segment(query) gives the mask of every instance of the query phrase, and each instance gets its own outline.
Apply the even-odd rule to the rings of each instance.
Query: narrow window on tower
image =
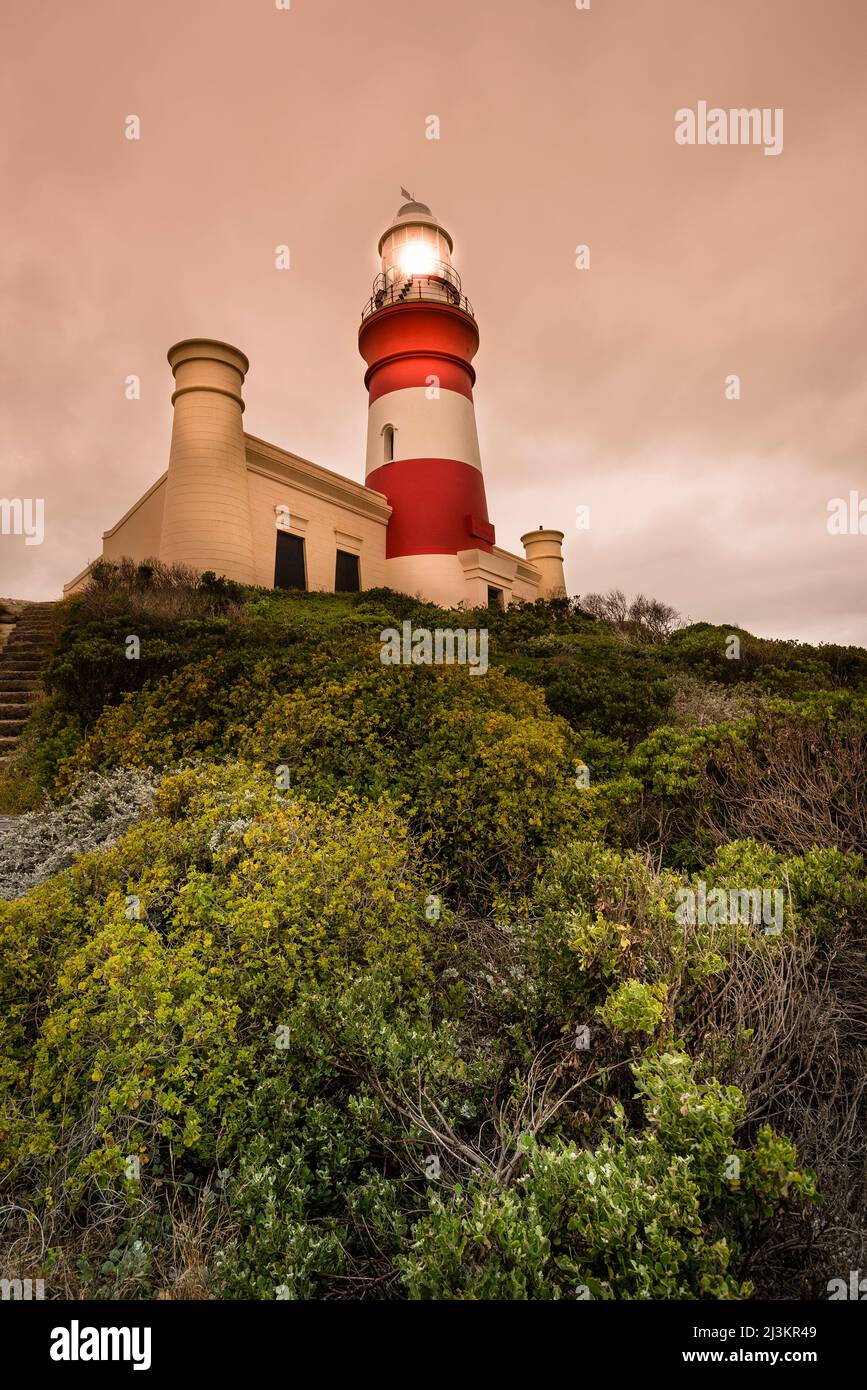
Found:
[[[276,550],[274,588],[307,590],[304,542],[303,538],[281,530],[276,534]]]
[[[489,585],[487,592],[488,596],[486,605],[490,608],[498,608],[502,609],[504,605],[503,600],[503,590]]]
[[[359,576],[359,556],[338,549],[336,553],[336,563],[335,592],[358,592],[360,587]]]
[[[394,428],[390,423],[383,427],[383,455],[385,464],[393,461],[394,457]]]

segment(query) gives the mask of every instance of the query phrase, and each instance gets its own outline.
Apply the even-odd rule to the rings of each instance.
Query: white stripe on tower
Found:
[[[457,460],[480,470],[481,462],[473,401],[457,391],[439,389],[438,395],[431,395],[430,387],[409,387],[389,392],[370,402],[368,415],[367,474],[390,460],[386,457],[385,428],[390,425],[394,429],[392,459],[437,458]]]

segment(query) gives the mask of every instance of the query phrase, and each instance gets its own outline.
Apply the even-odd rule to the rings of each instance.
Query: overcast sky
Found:
[[[454,258],[481,325],[476,403],[489,506],[500,546],[519,551],[519,534],[540,524],[562,528],[571,593],[618,587],[659,596],[692,618],[743,625],[761,634],[867,644],[867,535],[829,535],[828,500],[867,490],[866,4],[845,0],[593,0],[586,12],[567,0],[295,0],[282,12],[273,0],[3,1],[2,154],[1,496],[45,498],[45,543],[0,535],[0,594],[48,599],[100,551],[100,537],[166,468],[171,426],[169,344],[197,334],[229,340],[248,353],[246,429],[318,463],[363,480],[366,400],[356,327],[376,269],[376,239],[399,205],[401,184],[430,205],[455,238]],[[699,105],[783,109],[783,152],[774,158],[758,147],[676,144],[675,111]],[[292,269],[275,270],[274,249],[289,244]],[[141,401],[125,400],[124,380],[141,376]],[[141,118],[141,140],[124,138],[127,115]],[[575,269],[576,245],[590,246],[590,269]],[[741,399],[726,399],[726,377],[739,375]],[[425,138],[429,115],[440,117],[440,140]],[[579,506],[590,507],[590,530],[575,529]]]

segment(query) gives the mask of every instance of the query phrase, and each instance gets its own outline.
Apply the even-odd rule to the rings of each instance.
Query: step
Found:
[[[14,717],[18,710],[30,709],[35,702],[30,692],[0,691],[0,717]]]
[[[17,736],[8,736],[0,735],[0,753],[5,752],[11,753],[17,747],[18,741]]]
[[[0,718],[0,736],[19,735],[27,722],[27,718],[10,719]]]
[[[32,680],[16,676],[6,676],[0,670],[0,692],[4,697],[9,693],[23,693],[38,692],[41,684],[36,680]]]

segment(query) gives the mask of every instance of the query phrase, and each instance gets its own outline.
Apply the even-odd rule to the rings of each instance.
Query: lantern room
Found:
[[[453,247],[452,238],[425,204],[412,200],[401,206],[389,226],[379,239],[378,250],[381,257],[381,271],[375,279],[372,298],[364,310],[363,317],[379,308],[411,299],[425,299],[453,304],[472,314],[471,307],[462,295],[460,278],[451,261]]]

